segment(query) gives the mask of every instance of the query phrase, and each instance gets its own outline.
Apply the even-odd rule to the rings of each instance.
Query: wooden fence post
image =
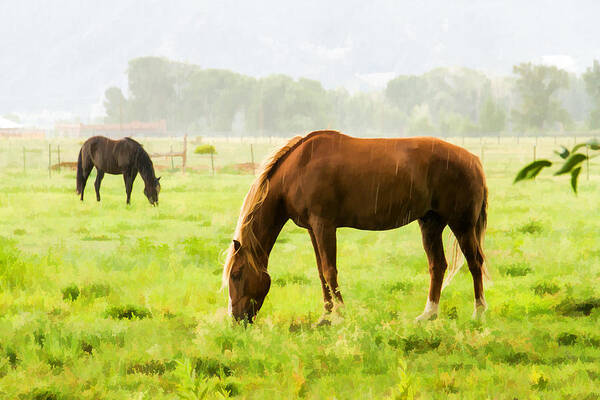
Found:
[[[586,161],[586,165],[587,179],[589,182],[589,146],[586,146],[586,157],[587,155]]]
[[[185,173],[185,169],[187,161],[187,134],[185,134],[184,137],[184,142],[182,160],[182,173]]]
[[[253,170],[253,174],[254,174],[257,172],[255,171],[254,158],[253,146],[254,145],[250,144],[251,161],[251,162]]]
[[[214,154],[212,151],[210,154],[211,158],[211,163],[212,173],[213,177],[215,175],[214,160]]]
[[[60,143],[57,148],[58,167],[58,171],[60,174],[61,170],[61,166],[60,163],[61,165],[60,150]]]

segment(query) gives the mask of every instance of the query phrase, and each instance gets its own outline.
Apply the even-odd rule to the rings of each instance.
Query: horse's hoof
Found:
[[[415,319],[416,322],[431,321],[437,319],[438,316],[437,313],[424,313],[420,315]]]
[[[485,309],[477,308],[473,313],[472,318],[474,321],[485,322],[485,313],[486,309],[484,308]]]

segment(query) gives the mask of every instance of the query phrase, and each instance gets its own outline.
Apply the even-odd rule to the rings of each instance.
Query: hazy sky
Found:
[[[509,75],[513,64],[525,61],[553,63],[574,72],[581,72],[600,56],[600,2],[596,1],[354,1],[149,1],[64,1],[0,0],[0,115],[11,112],[73,112],[86,117],[103,113],[101,102],[104,90],[112,84],[126,88],[127,60],[138,56],[159,55],[212,68],[224,68],[255,76],[281,73],[318,79],[328,88],[344,86],[351,90],[366,89],[384,85],[393,75],[425,72],[437,66],[466,66],[497,75]]]

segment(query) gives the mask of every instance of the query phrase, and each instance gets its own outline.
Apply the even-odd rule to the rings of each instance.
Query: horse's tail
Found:
[[[81,194],[83,190],[84,180],[83,165],[83,146],[80,150],[78,157],[77,168],[77,194]]]
[[[487,187],[484,186],[483,200],[479,215],[475,225],[475,233],[477,240],[477,257],[482,261],[481,268],[482,274],[485,279],[490,280],[490,276],[487,267],[487,263],[483,249],[483,244],[487,223],[487,213],[488,191]],[[454,237],[452,248],[452,257],[448,268],[448,272],[442,286],[442,290],[449,285],[451,281],[461,268],[464,263],[464,259],[460,250],[456,237]]]
[[[483,251],[483,245],[487,223],[487,212],[488,194],[488,190],[486,186],[484,186],[484,192],[483,201],[481,209],[478,220],[475,227],[477,241],[478,247],[477,245],[478,258],[482,261],[481,268],[482,274],[485,279],[490,280],[491,278],[488,270],[487,269],[487,263],[485,255]]]

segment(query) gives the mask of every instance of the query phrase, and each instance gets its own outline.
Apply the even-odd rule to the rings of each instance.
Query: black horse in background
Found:
[[[79,153],[77,167],[77,193],[81,195],[81,200],[83,200],[85,185],[93,167],[97,169],[97,176],[94,184],[95,188],[97,201],[100,201],[100,185],[105,173],[114,174],[123,174],[127,197],[127,204],[130,204],[130,197],[134,180],[139,172],[145,184],[144,193],[152,205],[158,205],[158,195],[160,191],[160,177],[156,178],[153,164],[148,154],[138,142],[128,137],[118,140],[114,140],[101,136],[94,136],[85,141]]]

